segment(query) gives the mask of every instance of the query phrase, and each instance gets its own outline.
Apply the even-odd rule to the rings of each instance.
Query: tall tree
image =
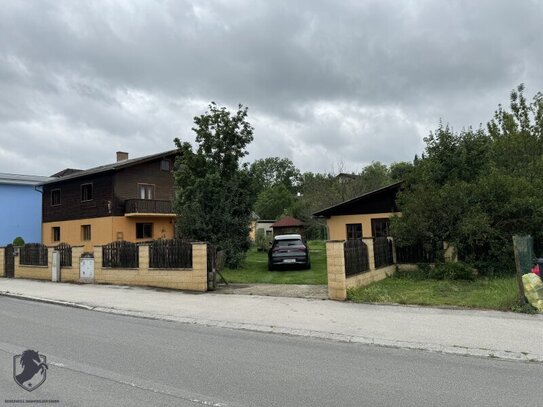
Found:
[[[543,106],[541,94],[536,95],[532,104],[528,103],[523,95],[524,86],[520,86],[511,93],[511,107],[509,112],[500,106],[494,117],[487,126],[488,134],[481,128],[477,130],[469,129],[456,135],[448,126],[440,125],[436,131],[425,138],[426,148],[422,158],[415,161],[413,170],[409,172],[404,190],[397,199],[403,216],[393,220],[392,232],[399,242],[411,243],[417,241],[436,243],[446,241],[455,245],[464,259],[475,264],[483,271],[494,273],[503,273],[512,268],[512,252],[511,235],[516,234],[531,234],[536,237],[536,242],[543,240],[543,201],[540,197],[543,186]]]
[[[194,118],[197,148],[194,152],[190,143],[175,139],[175,143],[180,153],[175,166],[175,176],[178,189],[175,206],[176,212],[179,216],[177,225],[178,233],[182,236],[212,243],[226,250],[226,264],[233,267],[239,266],[246,250],[250,247],[249,237],[249,224],[255,196],[247,164],[241,164],[240,160],[247,155],[246,147],[253,139],[253,128],[247,120],[247,109],[240,104],[236,113],[232,114],[224,107],[219,107],[212,101],[207,112]]]
[[[252,163],[250,169],[255,182],[256,187],[259,192],[263,190],[280,184],[285,186],[290,191],[293,193],[297,192],[301,181],[301,176],[300,172],[295,166],[291,160],[287,158],[273,157],[266,158],[257,160]]]
[[[256,214],[262,219],[274,220],[287,211],[295,201],[294,195],[290,192],[286,186],[282,184],[279,184],[266,189],[259,194],[254,207]]]

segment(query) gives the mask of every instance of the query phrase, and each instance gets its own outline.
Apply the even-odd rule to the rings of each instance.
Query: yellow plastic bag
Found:
[[[542,312],[543,312],[543,282],[540,277],[533,273],[527,273],[522,276],[522,279],[524,287],[525,295],[531,305],[535,308]]]

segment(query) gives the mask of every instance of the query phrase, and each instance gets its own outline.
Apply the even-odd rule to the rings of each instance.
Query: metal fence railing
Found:
[[[397,263],[402,264],[431,263],[436,262],[436,250],[426,247],[422,243],[406,246],[396,246],[396,259]]]
[[[360,239],[352,239],[344,242],[345,273],[347,276],[369,271],[368,246]]]
[[[393,243],[388,238],[384,237],[376,237],[373,244],[375,265],[375,269],[382,267],[394,264],[393,255]]]
[[[172,239],[170,240],[162,239],[151,242],[149,246],[149,264],[151,268],[159,268],[163,269],[178,268],[192,268],[193,259],[192,256],[192,245],[190,241],[178,239]]]
[[[48,249],[45,245],[37,243],[29,243],[20,248],[20,265],[48,266]]]
[[[71,267],[72,265],[72,248],[69,244],[65,243],[59,243],[54,249],[60,253],[60,266],[63,267]]]
[[[137,244],[125,241],[115,241],[102,247],[102,267],[119,268],[139,268],[139,256]]]

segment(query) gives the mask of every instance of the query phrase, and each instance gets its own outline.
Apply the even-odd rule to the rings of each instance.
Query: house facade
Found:
[[[42,239],[45,245],[54,245],[63,242],[73,245],[83,245],[87,251],[94,245],[106,244],[118,240],[125,240],[135,242],[163,238],[170,239],[174,237],[176,215],[173,210],[173,201],[175,196],[173,166],[177,152],[173,150],[134,159],[128,159],[128,153],[118,152],[116,163],[81,171],[70,171],[65,175],[44,183],[42,205],[43,212]]]
[[[4,246],[11,243],[18,236],[22,237],[26,242],[33,243],[41,242],[42,200],[41,188],[38,185],[48,180],[48,177],[13,174],[0,173],[0,246]]]
[[[328,234],[330,240],[343,240],[376,237],[385,237],[389,236],[390,217],[400,214],[396,204],[396,197],[401,187],[402,183],[398,182],[362,195],[352,199],[317,212],[312,215],[316,217],[325,217],[327,222]]]

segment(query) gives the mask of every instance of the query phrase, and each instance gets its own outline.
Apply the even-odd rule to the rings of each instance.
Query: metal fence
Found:
[[[378,269],[378,268],[394,264],[393,257],[393,243],[388,238],[384,237],[375,237],[374,240],[374,252],[375,268]]]
[[[167,240],[163,239],[153,241],[149,246],[149,259],[151,268],[159,268],[163,269],[178,268],[192,268],[192,245],[190,241],[178,239]]]
[[[116,241],[102,247],[102,267],[119,268],[139,268],[139,256],[137,244],[125,241]]]
[[[360,239],[345,240],[344,247],[345,273],[347,276],[356,274],[368,271],[369,269],[368,249],[366,244]]]
[[[60,267],[71,267],[72,265],[72,248],[69,244],[65,243],[61,243],[56,246],[55,250],[59,252],[60,254]]]
[[[436,262],[436,250],[431,248],[431,246],[425,245],[420,243],[415,245],[405,246],[396,246],[396,259],[397,263],[402,264],[430,263]]]
[[[45,245],[37,243],[29,243],[20,248],[20,265],[48,266],[48,249]]]

